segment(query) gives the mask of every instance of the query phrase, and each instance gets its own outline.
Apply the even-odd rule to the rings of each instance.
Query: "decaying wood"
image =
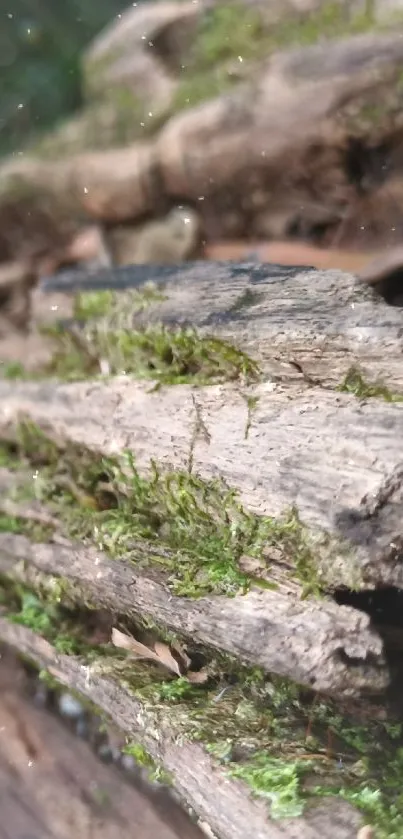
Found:
[[[362,817],[345,801],[329,798],[310,808],[302,818],[275,822],[269,818],[265,803],[254,799],[242,783],[230,778],[223,769],[215,765],[202,745],[183,740],[175,723],[175,709],[169,709],[162,715],[118,685],[112,678],[95,674],[77,658],[56,653],[50,644],[24,627],[9,623],[6,619],[0,617],[0,639],[17,649],[64,684],[79,692],[97,705],[126,733],[142,743],[150,754],[173,776],[176,789],[220,839],[242,839],[249,835],[261,839],[321,839],[324,835],[337,839],[355,839]]]
[[[260,666],[266,671],[290,678],[315,690],[330,694],[349,696],[384,690],[388,682],[388,673],[381,639],[371,627],[368,616],[350,607],[341,607],[330,601],[297,600],[285,592],[255,590],[238,597],[210,596],[195,600],[173,596],[166,587],[136,567],[135,563],[109,559],[98,550],[75,545],[33,544],[24,536],[0,532],[0,571],[13,579],[27,583],[38,582],[38,571],[63,578],[73,584],[71,594],[75,599],[136,620],[140,615],[181,634],[192,641],[234,656],[245,663]],[[141,544],[138,549],[139,559],[147,554],[147,545]],[[161,554],[156,546],[148,551]]]
[[[160,322],[171,324],[191,324],[203,334],[213,334],[231,342],[246,352],[260,364],[265,374],[287,382],[304,378],[326,386],[340,385],[351,366],[358,366],[368,381],[379,380],[397,392],[403,392],[403,377],[401,359],[403,344],[402,332],[403,318],[401,310],[387,305],[380,296],[350,275],[337,271],[317,271],[302,267],[288,267],[257,263],[201,263],[185,263],[181,266],[133,266],[100,271],[93,275],[82,272],[68,272],[44,283],[34,300],[34,317],[55,319],[55,304],[66,314],[66,303],[59,293],[55,301],[45,292],[67,292],[88,288],[142,288],[146,282],[152,281],[162,287],[166,300],[151,306],[141,315],[129,315],[134,303],[128,304],[122,295],[120,325]]]
[[[395,442],[403,438],[403,404],[393,404],[373,399],[362,402],[348,394],[325,391],[318,388],[285,390],[267,382],[246,390],[232,384],[195,389],[190,386],[171,386],[152,391],[149,383],[138,383],[123,376],[107,382],[97,381],[71,384],[0,382],[0,435],[12,435],[23,414],[39,425],[53,438],[74,443],[100,453],[117,454],[128,448],[134,453],[138,470],[145,475],[154,459],[163,469],[188,470],[189,464],[203,479],[220,478],[237,490],[246,509],[261,515],[277,516],[294,505],[315,542],[315,555],[321,580],[328,586],[362,587],[381,584],[403,586],[403,569],[396,561],[403,536],[401,523],[402,481],[401,451]],[[255,406],[250,416],[247,397],[256,399]],[[200,434],[200,419],[207,434]],[[323,532],[333,537],[323,541]]]

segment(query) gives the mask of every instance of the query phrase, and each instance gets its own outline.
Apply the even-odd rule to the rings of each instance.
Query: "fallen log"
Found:
[[[27,657],[63,684],[80,693],[101,709],[128,734],[139,739],[153,758],[164,765],[165,770],[172,775],[177,790],[203,819],[213,833],[225,839],[240,839],[252,831],[258,839],[295,837],[299,839],[320,839],[324,830],[331,830],[333,839],[354,839],[361,819],[350,803],[330,797],[312,806],[306,816],[277,821],[268,817],[266,804],[251,795],[245,784],[217,763],[199,743],[183,740],[183,729],[190,720],[178,719],[174,709],[162,711],[157,702],[153,706],[143,698],[137,698],[128,685],[120,686],[114,678],[99,674],[79,658],[58,653],[51,644],[24,627],[11,624],[0,617],[0,637],[7,643],[18,649]]]
[[[363,378],[392,389],[394,393],[403,392],[400,356],[402,350],[401,313],[352,276],[338,271],[318,271],[304,267],[291,267],[258,263],[209,263],[201,262],[172,266],[133,266],[101,270],[94,274],[78,271],[64,273],[44,281],[33,299],[33,318],[40,322],[54,321],[58,311],[62,315],[72,314],[72,292],[83,290],[117,289],[121,293],[113,315],[114,328],[135,327],[143,324],[192,325],[203,335],[212,335],[228,341],[246,353],[258,363],[265,377],[287,382],[302,380],[332,387],[341,385],[352,366],[360,368]],[[142,291],[150,281],[163,293],[163,299],[149,300],[145,311],[138,311],[132,290]]]
[[[203,839],[203,834],[178,806],[164,789],[148,789],[144,782],[128,783],[123,773],[114,766],[106,766],[82,738],[72,736],[71,727],[32,700],[33,681],[31,668],[29,674],[3,645],[1,649],[0,690],[1,715],[3,731],[8,733],[0,741],[0,798],[4,837],[12,835],[51,838],[57,836],[77,835],[82,839],[88,839],[96,834],[99,839],[120,839],[123,830],[127,839],[139,839],[148,835],[166,839]],[[49,693],[46,688],[41,695]]]
[[[385,632],[370,592],[402,589],[402,466],[398,442],[403,435],[403,406],[401,400],[401,312],[348,275],[252,265],[193,265],[155,270],[154,287],[149,290],[150,266],[92,275],[88,285],[106,290],[115,276],[122,285],[140,285],[141,306],[133,291],[68,300],[75,287],[83,288],[83,274],[53,282],[35,296],[34,320],[52,323],[55,287],[61,304],[56,316],[72,314],[75,324],[56,327],[47,338],[65,341],[63,365],[0,382],[0,587],[2,615],[0,637],[103,708],[129,735],[134,733],[174,777],[175,785],[219,838],[247,835],[251,824],[256,836],[313,837],[324,835],[354,839],[362,810],[379,830],[380,839],[403,828],[403,813],[391,809],[390,790],[396,791],[396,739],[383,748],[388,770],[379,759],[379,743],[394,732],[386,690],[400,674],[389,641],[400,622],[393,609]],[[344,716],[347,701],[365,717],[376,702],[370,748],[360,744]],[[360,371],[359,388],[351,386],[347,374],[351,365],[369,372],[369,385]],[[216,702],[226,715],[212,721],[214,736],[203,737]],[[357,786],[353,766],[370,761]],[[288,788],[285,776],[302,792],[303,805]],[[221,693],[236,698],[236,705],[221,705]],[[376,810],[368,805],[366,789],[379,801]],[[345,746],[333,746],[334,730],[343,740]],[[317,373],[313,361],[320,350],[321,366]],[[312,719],[319,732],[311,743]],[[378,380],[383,369],[388,387]],[[282,820],[275,819],[279,800]]]
[[[109,380],[65,384],[53,382],[0,382],[0,437],[14,439],[22,417],[27,417],[60,445],[68,443],[104,456],[135,452],[136,468],[142,476],[150,475],[155,461],[163,473],[195,471],[205,482],[219,478],[236,490],[245,509],[258,516],[279,517],[295,506],[306,530],[313,555],[313,579],[322,587],[364,588],[373,585],[403,585],[402,569],[396,558],[402,538],[400,511],[402,487],[401,454],[394,441],[403,437],[403,404],[374,399],[361,402],[353,396],[314,388],[306,390],[277,388],[268,382],[249,388],[227,385],[193,388],[187,384],[156,389],[123,376]]]
[[[254,591],[233,598],[205,597],[193,600],[173,596],[165,585],[137,569],[132,557],[131,562],[110,560],[98,550],[81,548],[75,545],[41,544],[33,543],[23,536],[0,532],[0,572],[28,584],[38,579],[36,570],[72,583],[68,589],[70,597],[133,619],[138,614],[193,641],[229,654],[250,665],[262,667],[266,671],[291,678],[320,692],[346,696],[360,692],[382,690],[389,683],[381,638],[371,628],[369,617],[353,609],[338,606],[334,603],[290,600],[290,592]],[[150,561],[159,560],[158,551],[149,547]],[[146,547],[139,545],[143,560]]]

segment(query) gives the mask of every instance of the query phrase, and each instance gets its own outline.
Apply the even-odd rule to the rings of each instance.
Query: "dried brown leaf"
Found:
[[[374,839],[374,832],[372,827],[368,825],[365,825],[367,826],[363,826],[358,832],[357,835],[357,839]]]
[[[131,636],[128,635],[113,627],[111,639],[115,647],[127,650],[129,652],[137,658],[142,658],[159,661],[158,655],[152,650],[139,642]]]
[[[113,627],[111,638],[112,642],[116,647],[127,650],[132,656],[138,659],[144,659],[153,661],[163,666],[171,672],[178,676],[182,676],[182,672],[178,662],[172,654],[168,645],[158,641],[154,643],[154,649],[148,647],[130,636]]]
[[[186,678],[190,683],[195,684],[203,684],[208,681],[209,675],[207,668],[203,668],[199,671],[188,671],[186,674]]]
[[[188,670],[191,664],[191,661],[187,654],[185,650],[179,642],[176,641],[171,644],[171,649],[176,652],[180,659],[183,664],[183,669]]]
[[[157,657],[160,663],[172,672],[181,677],[181,670],[178,663],[174,657],[173,657],[169,647],[165,644],[161,642],[155,642],[154,648]]]

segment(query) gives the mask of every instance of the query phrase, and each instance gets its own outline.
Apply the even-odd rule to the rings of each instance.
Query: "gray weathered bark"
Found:
[[[384,689],[389,679],[379,627],[359,609],[337,606],[331,598],[341,587],[356,591],[392,586],[403,588],[402,556],[403,467],[400,442],[403,438],[403,403],[396,398],[402,391],[402,314],[348,275],[257,265],[196,265],[170,269],[131,268],[102,275],[108,288],[113,277],[141,287],[148,279],[164,284],[165,302],[134,317],[123,294],[120,302],[124,326],[163,322],[170,324],[192,323],[199,331],[226,338],[262,363],[262,377],[254,386],[240,381],[200,388],[187,385],[158,387],[126,376],[68,384],[51,381],[0,381],[0,440],[15,440],[21,418],[29,418],[62,447],[67,443],[103,455],[119,455],[130,449],[140,475],[149,475],[152,460],[160,471],[192,471],[204,480],[218,478],[237,491],[245,510],[257,515],[277,517],[294,506],[315,565],[317,586],[325,596],[303,600],[291,556],[286,569],[275,559],[268,564],[278,588],[235,597],[206,596],[195,601],[172,596],[150,563],[142,573],[129,564],[128,557],[113,561],[92,548],[60,541],[63,534],[52,507],[23,506],[8,494],[14,479],[4,470],[0,476],[1,510],[56,525],[56,534],[48,544],[35,545],[22,535],[0,533],[0,573],[29,586],[53,576],[67,579],[66,596],[135,620],[143,616],[204,646],[206,652],[221,651],[324,692],[353,697]],[[1,619],[0,636],[105,709],[129,734],[134,732],[174,775],[176,786],[221,839],[252,834],[263,839],[282,837],[353,839],[356,829],[355,814],[334,802],[323,802],[322,816],[313,810],[296,822],[270,822],[262,808],[215,768],[201,746],[175,738],[175,719],[164,708],[162,718],[109,679],[83,670],[75,658],[58,655],[41,639]],[[382,398],[361,399],[334,389],[352,365],[358,365],[371,381],[381,376],[392,390]],[[39,290],[33,312],[35,323],[54,317],[52,295]],[[69,296],[62,293],[60,313],[69,315]],[[142,553],[168,549],[141,542]],[[147,732],[157,729],[158,743]]]

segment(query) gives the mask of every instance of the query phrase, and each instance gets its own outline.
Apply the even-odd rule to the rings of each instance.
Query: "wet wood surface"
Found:
[[[161,839],[198,839],[203,835],[174,802],[151,801],[140,789],[134,788],[115,767],[103,764],[96,756],[88,744],[74,736],[61,722],[48,711],[37,708],[24,694],[22,670],[7,654],[0,659],[0,839],[70,839],[74,836],[84,839]]]

